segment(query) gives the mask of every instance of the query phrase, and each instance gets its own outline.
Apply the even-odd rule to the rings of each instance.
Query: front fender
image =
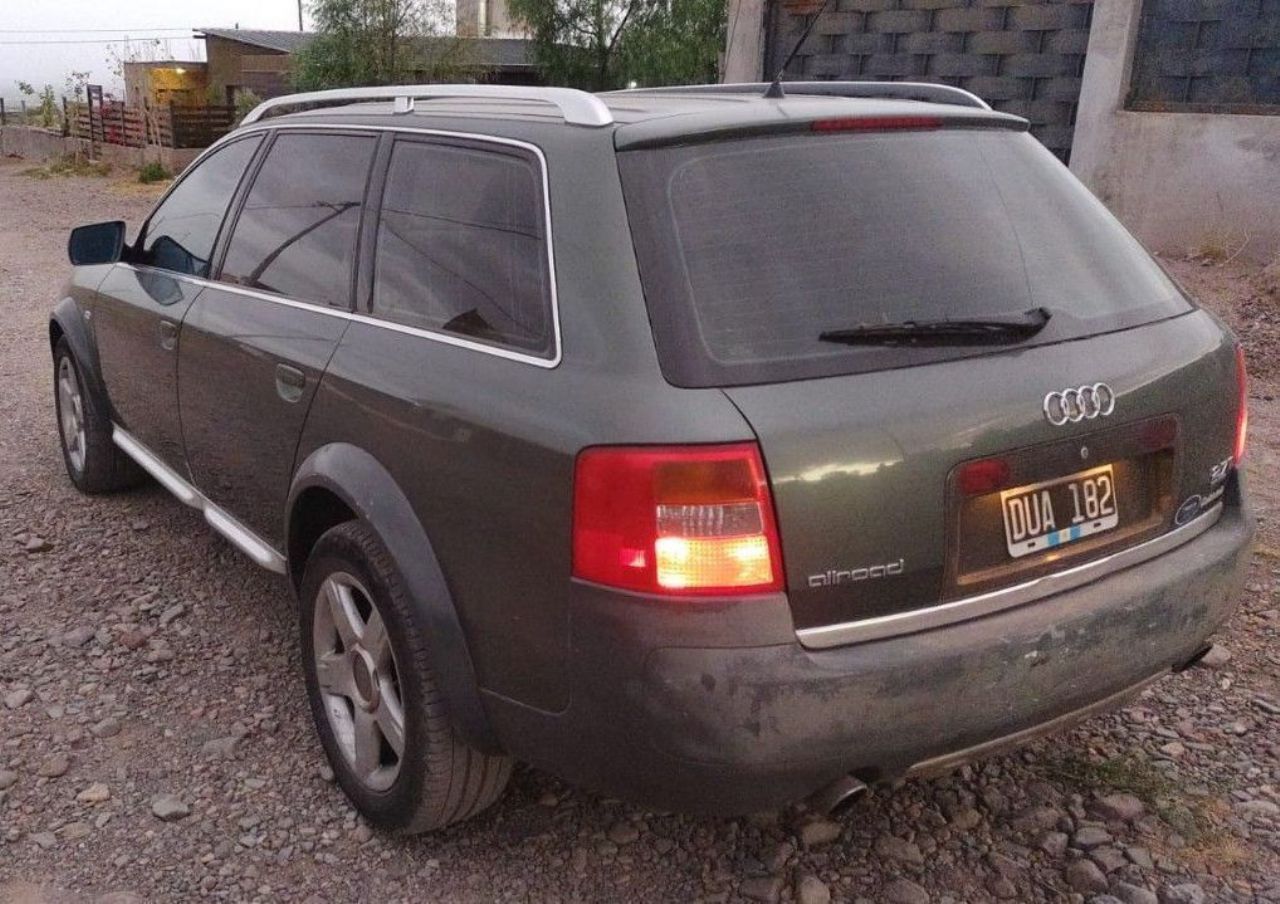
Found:
[[[90,311],[70,295],[65,295],[54,307],[49,321],[50,351],[55,350],[58,337],[66,338],[74,355],[82,377],[88,385],[88,389],[100,400],[107,401],[95,343],[85,316]]]
[[[335,494],[377,533],[394,558],[407,587],[432,660],[434,674],[456,728],[468,744],[488,755],[503,752],[485,711],[464,630],[443,573],[427,534],[405,496],[387,470],[368,452],[348,443],[334,443],[317,449],[299,466],[290,491],[287,517],[291,522],[298,498],[309,488],[321,487]],[[292,536],[293,525],[286,522],[286,536]]]

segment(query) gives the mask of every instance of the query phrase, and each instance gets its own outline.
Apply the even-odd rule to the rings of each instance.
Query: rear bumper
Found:
[[[1020,742],[1045,726],[1054,727],[1112,704],[1193,657],[1235,608],[1254,528],[1248,509],[1232,496],[1215,526],[1167,554],[1036,602],[937,629],[824,650],[809,650],[797,643],[784,596],[689,605],[626,596],[575,584],[573,606],[573,701],[562,714],[539,713],[498,697],[487,700],[499,735],[512,753],[576,783],[666,809],[737,814],[786,804],[851,771],[868,780],[888,780],[988,752],[1002,741]]]

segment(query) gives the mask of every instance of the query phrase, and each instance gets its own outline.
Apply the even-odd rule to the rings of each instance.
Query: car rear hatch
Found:
[[[770,478],[794,622],[816,646],[843,635],[814,629],[900,615],[1002,590],[1146,543],[1212,510],[1230,470],[1237,424],[1237,364],[1230,339],[1212,318],[1197,310],[1114,218],[1037,142],[999,122],[992,128],[894,112],[894,116],[822,119],[782,133],[652,144],[618,154],[633,234],[663,372],[677,386],[722,388],[757,434]]]

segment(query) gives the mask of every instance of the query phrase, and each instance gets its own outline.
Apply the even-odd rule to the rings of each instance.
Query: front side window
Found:
[[[391,156],[377,236],[371,315],[390,321],[546,356],[551,354],[554,343],[540,173],[536,158],[520,149],[398,139]]]
[[[374,136],[335,134],[287,133],[278,136],[267,154],[235,222],[220,275],[222,281],[315,303],[346,307],[349,301],[358,229],[367,179],[376,143]]]
[[[261,141],[261,136],[252,136],[223,146],[206,157],[177,184],[151,216],[134,257],[136,263],[200,277],[208,277],[211,253],[222,221],[244,171]]]

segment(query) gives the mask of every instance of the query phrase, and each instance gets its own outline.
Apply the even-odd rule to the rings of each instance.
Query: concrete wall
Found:
[[[34,164],[78,152],[88,157],[90,152],[90,144],[87,140],[63,136],[59,133],[37,128],[8,125],[0,128],[0,157],[19,157],[30,161]],[[102,160],[119,167],[139,167],[146,163],[157,161],[172,173],[180,173],[203,149],[177,149],[159,146],[135,148],[98,143],[93,148],[94,159]]]
[[[1071,168],[1141,240],[1159,252],[1180,253],[1214,247],[1257,260],[1269,260],[1280,253],[1280,115],[1133,112],[1124,109],[1142,0],[1096,0],[1078,111]]]
[[[765,48],[765,33],[766,0],[731,0],[728,10],[726,51],[723,81],[727,83],[763,81],[763,63]]]
[[[528,36],[524,25],[513,18],[505,0],[456,0],[455,33],[460,37],[522,38]]]

